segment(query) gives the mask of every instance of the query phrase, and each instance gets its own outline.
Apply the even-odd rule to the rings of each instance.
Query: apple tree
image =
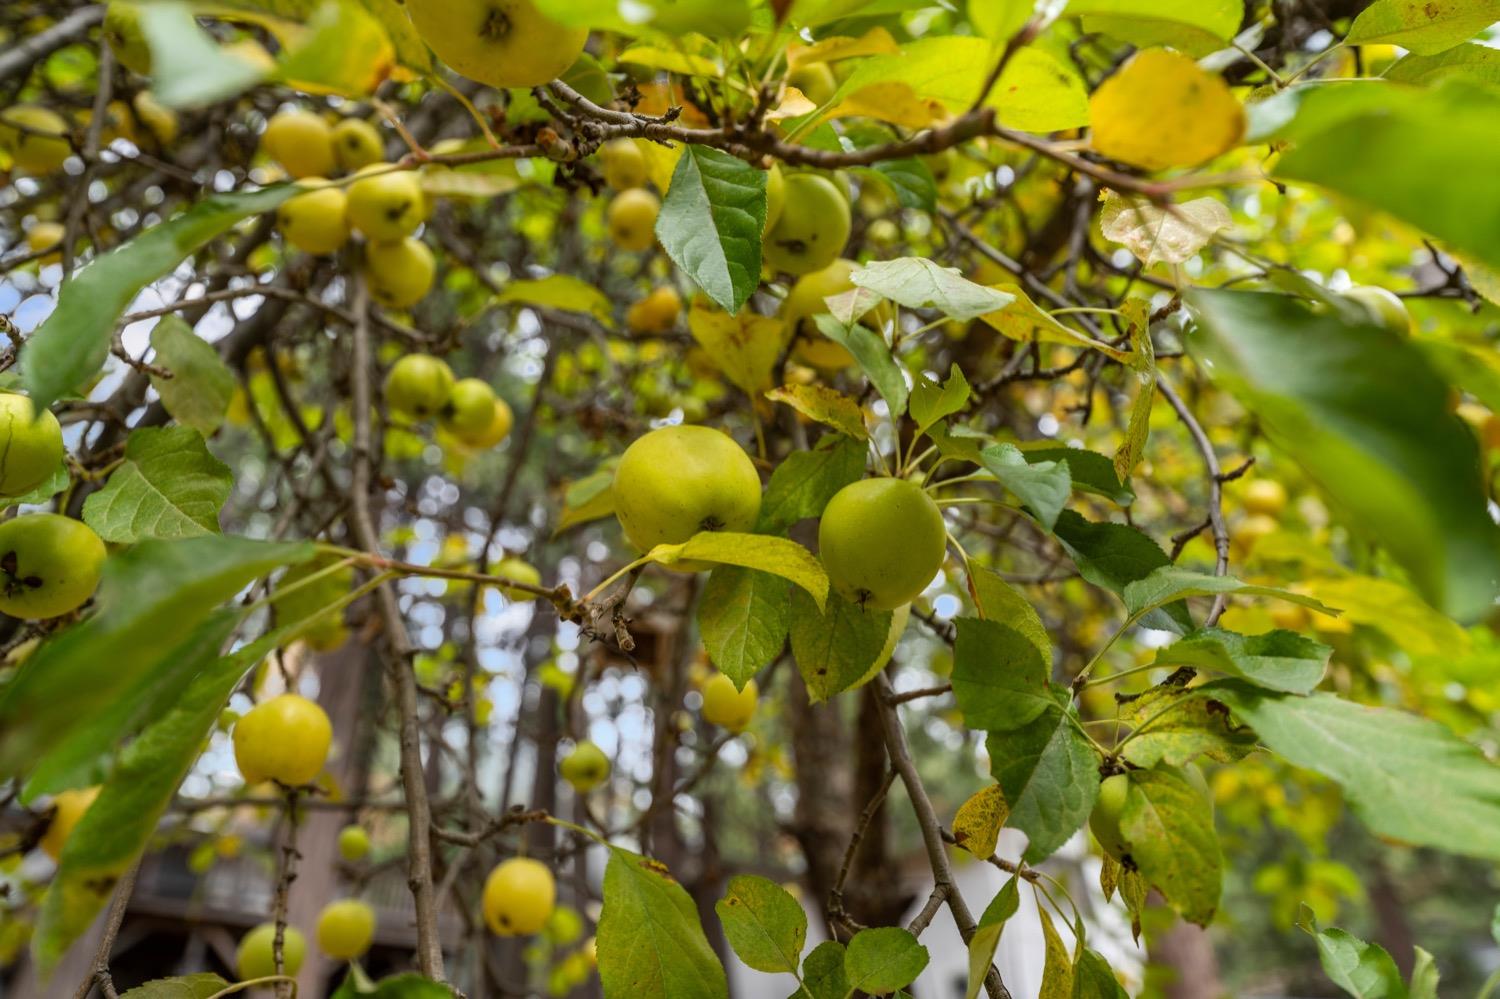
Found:
[[[1282,930],[1303,924],[1333,982],[1355,996],[1436,995],[1437,964],[1319,926],[1362,888],[1329,842],[1346,813],[1393,849],[1500,860],[1500,651],[1493,634],[1500,565],[1490,460],[1500,444],[1500,101],[1495,3],[1058,0],[115,0],[105,4],[16,1],[0,12],[1,273],[0,786],[5,794],[0,952],[47,978],[102,914],[87,978],[60,987],[117,995],[110,959],[143,856],[186,843],[211,867],[257,822],[275,891],[229,967],[156,981],[139,994],[217,996],[259,986],[290,996],[305,962],[351,964],[338,996],[602,995],[608,999],[726,998],[733,965],[784,976],[808,999],[917,994],[943,925],[966,954],[967,995],[1011,996],[1001,936],[1028,900],[1043,943],[1030,958],[1041,996],[1111,997],[1142,990],[1138,972],[1111,966],[1086,897],[1115,908],[1136,937],[1220,920],[1226,874],[1263,822],[1297,835],[1314,866],[1268,867],[1259,901]],[[380,918],[359,890],[381,865],[402,870],[414,913],[409,969],[377,982],[361,968]],[[345,890],[297,920],[300,851],[332,810]],[[378,696],[361,743],[324,702],[367,674]],[[956,871],[975,862],[1003,875],[994,897],[967,897]],[[925,864],[918,896],[892,874],[902,837]],[[1087,851],[1097,884],[1058,862]]]

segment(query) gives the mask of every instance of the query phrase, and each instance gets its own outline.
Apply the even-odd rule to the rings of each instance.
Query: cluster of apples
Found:
[[[616,517],[629,544],[645,553],[659,545],[683,543],[701,531],[751,532],[755,527],[762,501],[760,477],[751,460],[734,440],[717,429],[698,426],[667,426],[647,433],[628,446],[617,468],[612,485]],[[887,476],[863,479],[839,490],[826,505],[819,524],[819,554],[834,591],[862,609],[895,612],[886,646],[872,671],[884,667],[906,622],[910,604],[939,573],[946,553],[947,529],[938,505],[916,482]],[[705,720],[740,732],[752,719],[757,692],[752,678],[741,688],[728,677],[717,673],[702,687]],[[708,563],[679,559],[666,566],[681,573],[712,569]]]
[[[361,118],[345,118],[332,125],[319,114],[301,108],[279,112],[268,121],[261,148],[307,191],[287,199],[277,211],[277,227],[286,243],[311,255],[331,255],[341,250],[356,231],[364,237],[363,269],[372,297],[387,308],[400,309],[415,305],[430,291],[436,274],[436,258],[426,244],[412,234],[428,216],[428,201],[416,173],[384,163],[384,145],[376,127]],[[329,181],[337,172],[353,176],[350,181]]]
[[[398,360],[389,370],[384,386],[385,403],[391,412],[413,422],[422,422],[435,419],[446,434],[472,450],[495,447],[507,437],[513,424],[513,414],[509,406],[483,378],[456,379],[450,367],[442,359],[423,354],[409,354]]]

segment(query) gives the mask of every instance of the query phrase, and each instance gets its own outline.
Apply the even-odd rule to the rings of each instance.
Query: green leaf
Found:
[[[1265,745],[1291,763],[1315,771],[1339,783],[1356,814],[1378,835],[1415,844],[1431,846],[1461,855],[1500,859],[1500,767],[1440,723],[1403,712],[1354,704],[1327,693],[1302,697],[1261,691],[1237,681],[1217,681],[1199,689],[1227,706],[1241,719],[1251,725]]]
[[[1013,296],[973,282],[963,277],[957,268],[943,267],[925,258],[907,257],[886,261],[874,261],[852,272],[851,279],[856,286],[868,289],[907,308],[933,308],[955,320],[966,321],[1003,308],[1013,300]]]
[[[173,2],[145,4],[140,9],[141,30],[151,49],[152,91],[157,100],[168,107],[181,109],[207,106],[242,92],[265,77],[267,71],[232,52],[227,52],[196,22],[191,5]]]
[[[889,187],[902,207],[929,212],[936,211],[937,187],[931,171],[925,162],[914,157],[880,161],[869,168],[856,168],[853,172],[862,176],[878,178]]]
[[[999,123],[1005,127],[1035,132],[1048,132],[1088,125],[1090,119],[1087,90],[1083,81],[1073,68],[1050,53],[1036,46],[1025,46],[1013,52],[1000,77],[986,99],[985,104],[996,109]]]
[[[970,591],[981,618],[1007,625],[1024,635],[1036,648],[1041,662],[1050,665],[1052,661],[1052,645],[1046,628],[1036,610],[1020,591],[990,569],[971,565]]]
[[[1198,695],[1195,689],[1167,685],[1155,687],[1121,705],[1120,719],[1132,728],[1132,735],[1120,750],[1122,756],[1139,767],[1154,767],[1162,763],[1181,767],[1202,755],[1219,762],[1235,762],[1257,749],[1256,734],[1247,726],[1235,726],[1222,706]]]
[[[807,991],[800,989],[787,999],[806,999],[806,993],[811,993],[812,999],[847,999],[850,989],[845,973],[845,946],[837,941],[825,941],[811,951],[803,963],[803,981]]]
[[[1303,905],[1300,926],[1314,937],[1323,969],[1332,982],[1357,999],[1406,999],[1408,994],[1394,960],[1381,946],[1363,941],[1338,928],[1320,929],[1309,908]]]
[[[1419,4],[1403,0],[1375,0],[1355,18],[1344,40],[1350,45],[1392,44],[1426,56],[1446,50],[1473,37],[1500,20],[1500,0],[1432,0]]]
[[[213,614],[188,631],[150,672],[137,678],[131,686],[100,708],[86,724],[79,724],[49,750],[31,762],[24,797],[99,783],[103,761],[126,737],[134,734],[168,711],[202,665],[218,657],[229,634],[221,617]]]
[[[1118,477],[1112,460],[1099,453],[1081,448],[1061,446],[1035,447],[1022,446],[1022,453],[1028,462],[1035,463],[1055,461],[1065,463],[1068,467],[1073,488],[1078,491],[1100,495],[1122,506],[1129,505],[1136,497],[1129,484]]]
[[[1170,768],[1128,771],[1129,790],[1120,818],[1121,833],[1130,845],[1130,858],[1145,878],[1186,920],[1206,927],[1218,906],[1222,881],[1222,858],[1213,820],[1212,802],[1181,773]]]
[[[63,461],[53,472],[47,480],[27,493],[20,495],[0,498],[0,503],[5,507],[45,504],[58,494],[68,488],[72,481],[67,465]]]
[[[327,0],[318,6],[306,20],[304,32],[281,53],[273,78],[299,89],[323,91],[354,97],[370,94],[388,75],[397,54],[383,24],[360,3],[353,0]]]
[[[704,645],[713,663],[741,689],[753,675],[777,656],[786,640],[789,628],[791,587],[787,580],[767,573],[735,566],[721,566],[710,574],[699,602],[697,620]]]
[[[1012,875],[986,908],[976,926],[975,931],[968,943],[968,981],[965,999],[975,999],[982,990],[1006,923],[1017,912],[1019,905],[1018,876]]]
[[[196,335],[186,322],[176,315],[164,317],[154,328],[150,337],[156,364],[169,370],[173,376],[166,379],[152,372],[150,380],[168,413],[179,423],[197,430],[206,438],[212,436],[222,424],[235,389],[235,376],[212,346]]]
[[[249,583],[284,565],[302,562],[314,554],[311,544],[279,544],[215,534],[181,541],[144,541],[108,559],[97,598],[98,611],[91,617],[59,633],[37,650],[0,696],[0,775],[16,776],[47,750],[88,724],[124,692],[160,666],[164,657],[177,649],[185,635]]]
[[[1032,462],[1013,444],[990,445],[980,451],[980,458],[983,465],[999,482],[1017,496],[1046,530],[1054,530],[1058,517],[1071,494],[1071,479],[1069,466],[1062,462]]]
[[[251,192],[213,195],[200,200],[187,211],[142,233],[138,237],[89,262],[61,286],[57,306],[28,339],[21,363],[24,383],[36,406],[45,407],[78,388],[100,370],[109,352],[111,334],[118,318],[144,286],[171,273],[184,258],[249,215],[271,211],[295,191],[293,185],[280,185]]]
[[[200,973],[191,975],[153,980],[120,994],[120,999],[208,999],[228,987],[228,983],[218,975],[210,973]]]
[[[1169,565],[1154,570],[1148,576],[1125,585],[1122,595],[1128,612],[1135,618],[1151,610],[1187,598],[1226,594],[1274,598],[1301,605],[1326,614],[1337,614],[1313,597],[1284,589],[1245,583],[1231,576],[1217,576]]]
[[[1276,630],[1258,635],[1243,635],[1217,628],[1206,628],[1195,631],[1171,646],[1159,651],[1156,662],[1163,665],[1187,665],[1240,677],[1257,686],[1277,691],[1302,694],[1310,693],[1321,682],[1333,650],[1329,647],[1291,631]]]
[[[1408,573],[1427,600],[1462,622],[1489,612],[1500,589],[1500,532],[1488,515],[1475,437],[1448,407],[1449,390],[1407,338],[1372,327],[1348,326],[1332,315],[1317,315],[1289,297],[1262,293],[1193,291],[1186,298],[1201,322],[1190,346],[1198,360],[1253,413],[1272,441],[1297,459],[1308,474],[1340,507],[1353,527],[1383,544]]]
[[[756,875],[740,875],[730,879],[725,895],[714,907],[723,925],[726,938],[735,952],[746,965],[756,970],[771,973],[797,973],[806,939],[807,917],[800,903],[776,883]]]
[[[1066,703],[1066,694],[1025,727],[1006,732],[990,732],[986,742],[992,773],[1002,789],[1010,809],[1008,826],[1025,832],[1029,841],[1024,857],[1029,864],[1039,862],[1060,848],[1087,820],[1097,796],[1100,780],[1098,769],[1100,759],[1078,729],[1078,720]]]
[[[841,489],[863,477],[866,463],[866,444],[848,437],[829,435],[822,438],[814,450],[794,452],[786,457],[772,473],[764,495],[757,530],[766,533],[778,533],[805,519],[819,516],[829,500]]]
[[[826,608],[821,611],[807,594],[799,590],[792,594],[790,634],[792,651],[813,703],[818,703],[854,686],[864,677],[883,651],[891,628],[892,612],[868,610],[844,599],[835,592],[828,593]]]
[[[1169,45],[1196,57],[1224,48],[1238,32],[1244,16],[1243,0],[1070,0],[1065,10],[1067,16],[1082,16],[1085,32],[1105,34],[1143,48],[1158,45]]]
[[[887,343],[881,335],[863,324],[846,325],[830,313],[820,313],[812,318],[819,332],[848,350],[889,406],[893,417],[897,417],[906,410],[908,395],[906,380]]]
[[[929,962],[928,950],[909,931],[899,927],[875,927],[861,930],[847,943],[844,962],[844,971],[851,989],[876,995],[892,992],[911,984]]]
[[[537,9],[562,24],[623,32],[632,36],[641,34],[643,24],[669,35],[681,35],[696,32],[719,38],[738,38],[751,23],[751,13],[746,0],[638,0],[625,9],[615,0],[536,0]]]
[[[369,982],[357,963],[352,963],[350,970],[332,999],[436,999],[457,999],[458,994],[445,984],[435,981],[417,973],[408,973],[391,976],[374,983]]]
[[[1306,580],[1303,585],[1309,594],[1340,609],[1343,618],[1351,623],[1377,629],[1410,654],[1457,658],[1469,653],[1472,643],[1465,630],[1449,618],[1427,604],[1408,587],[1394,580],[1351,573],[1337,578],[1318,578]]]
[[[1063,942],[1045,906],[1038,905],[1038,913],[1045,942],[1045,957],[1042,981],[1040,985],[1038,999],[1070,999],[1073,991],[1073,964],[1071,954]]]
[[[678,160],[656,224],[656,234],[669,257],[717,303],[731,314],[736,314],[758,285],[761,268],[761,237],[765,226],[767,173],[726,152],[706,146],[688,144]]]
[[[1075,999],[1129,999],[1129,995],[1121,985],[1106,960],[1091,949],[1084,949],[1075,968],[1072,994]]]
[[[605,999],[728,999],[726,974],[703,932],[693,900],[661,863],[612,846],[603,884],[603,909],[599,920],[597,939],[598,966]]]
[[[1440,973],[1432,954],[1419,946],[1414,946],[1414,964],[1411,976],[1409,992],[1411,999],[1438,999],[1438,988]]]
[[[967,406],[970,395],[970,387],[958,366],[954,362],[948,380],[941,385],[924,375],[918,377],[910,393],[909,404],[910,414],[917,424],[917,434],[923,434],[938,421],[961,411]]]
[[[857,401],[834,390],[818,384],[802,385],[790,384],[764,393],[767,399],[789,405],[803,415],[829,426],[843,434],[861,441],[868,440],[868,431],[864,423],[864,415]]]
[[[1074,511],[1065,510],[1059,516],[1054,529],[1055,535],[1073,559],[1082,577],[1087,581],[1122,596],[1127,585],[1144,578],[1157,569],[1172,563],[1153,539],[1131,526],[1106,522],[1090,522]],[[1184,634],[1192,629],[1192,621],[1184,604],[1178,603],[1150,613],[1142,620],[1147,626]]]
[[[787,579],[806,591],[820,609],[828,596],[828,579],[820,561],[801,545],[786,538],[767,535],[705,531],[697,534],[684,543],[676,545],[662,544],[653,549],[649,557],[662,564],[670,565],[680,560],[703,561],[755,569]]]
[[[64,845],[58,870],[43,900],[32,948],[38,963],[44,969],[54,966],[75,939],[89,927],[112,894],[116,882],[144,850],[159,821],[201,750],[227,699],[241,678],[270,648],[258,642],[230,656],[202,662],[197,675],[162,714],[121,752],[116,764],[92,805],[86,810]],[[225,636],[240,618],[237,609],[216,612]]]
[[[511,280],[494,298],[498,304],[518,303],[591,315],[607,327],[614,328],[613,307],[609,297],[593,285],[567,274],[556,274],[538,279]]]
[[[1129,332],[1132,349],[1127,364],[1137,384],[1137,389],[1124,435],[1115,455],[1113,463],[1117,478],[1127,482],[1144,455],[1149,434],[1151,413],[1155,394],[1156,370],[1153,346],[1149,332],[1148,306],[1142,299],[1129,299],[1122,308],[1129,321]]]
[[[1432,90],[1369,83],[1312,89],[1301,100],[1294,122],[1282,135],[1295,143],[1280,157],[1274,172],[1279,179],[1312,183],[1383,210],[1446,241],[1493,267],[1500,266],[1500,234],[1486,222],[1500,212],[1500,191],[1481,180],[1500,171],[1500,146],[1492,141],[1500,124],[1500,92],[1459,79],[1448,79]],[[1450,178],[1438,186],[1425,181],[1433,176]]]
[[[1025,726],[1056,705],[1050,682],[1051,662],[1044,659],[1033,639],[1015,628],[998,621],[960,617],[956,619],[957,636],[954,644],[952,682],[955,697],[967,727],[988,731],[1010,731]]]
[[[1478,43],[1469,43],[1456,46],[1436,55],[1407,54],[1384,72],[1384,80],[1427,86],[1451,77],[1457,77],[1492,86],[1500,83],[1500,50]]]
[[[130,432],[122,462],[111,475],[105,487],[86,498],[82,519],[107,542],[126,544],[148,539],[173,540],[220,532],[219,514],[233,487],[231,469],[210,453],[200,432],[189,427],[146,427]]]

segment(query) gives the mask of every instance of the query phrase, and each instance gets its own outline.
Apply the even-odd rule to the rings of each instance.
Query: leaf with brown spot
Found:
[[[998,784],[993,784],[975,793],[958,809],[953,822],[953,832],[956,843],[980,859],[986,859],[995,853],[999,833],[1009,815],[1009,808],[1002,789]]]

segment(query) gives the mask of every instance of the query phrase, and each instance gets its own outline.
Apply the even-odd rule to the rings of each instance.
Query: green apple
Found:
[[[500,936],[533,935],[545,926],[554,909],[556,892],[555,880],[550,869],[536,859],[515,857],[500,863],[488,876],[482,892],[482,908],[487,923],[493,932]]]
[[[495,407],[496,395],[488,383],[478,378],[464,378],[455,383],[440,414],[440,425],[447,431],[462,440],[476,439],[488,430],[495,418]]]
[[[105,544],[94,531],[80,521],[53,513],[41,513],[20,516],[0,524],[0,612],[20,619],[47,619],[70,613],[84,604],[94,593],[99,583],[106,556]]]
[[[1101,783],[1095,805],[1089,820],[1089,827],[1106,853],[1117,860],[1122,860],[1130,853],[1130,847],[1121,830],[1120,821],[1129,795],[1130,783],[1128,775],[1121,773],[1105,778]]]
[[[427,215],[427,202],[416,172],[396,169],[377,163],[359,171],[347,191],[349,224],[376,243],[398,243],[417,229]]]
[[[346,217],[347,199],[343,190],[319,178],[306,178],[299,184],[310,189],[289,199],[277,209],[277,226],[283,238],[295,248],[312,255],[327,255],[337,252],[348,240],[350,232]]]
[[[370,839],[368,833],[361,825],[351,824],[341,829],[338,838],[338,848],[340,855],[344,860],[352,863],[361,860],[368,855],[370,848]]]
[[[369,243],[365,249],[365,274],[372,297],[383,306],[395,309],[409,308],[425,297],[434,282],[436,271],[436,261],[432,252],[423,241],[412,237],[405,237],[393,243]]]
[[[892,610],[915,599],[940,571],[946,550],[946,526],[937,504],[915,482],[887,477],[861,480],[839,490],[824,508],[819,528],[820,555],[834,590],[851,602],[877,610]]]
[[[275,923],[258,924],[242,937],[237,950],[237,972],[241,981],[248,981],[276,975],[274,955]],[[285,926],[283,932],[283,973],[294,976],[300,971],[306,955],[306,941],[304,935],[295,927]]]
[[[737,690],[732,680],[722,673],[716,673],[703,684],[701,691],[703,701],[701,713],[704,720],[735,733],[743,732],[753,718],[758,701],[758,685],[753,678],[747,681],[742,690]]]
[[[324,907],[319,916],[316,928],[316,936],[320,949],[335,960],[352,960],[366,953],[373,942],[376,923],[375,913],[369,904],[357,899],[342,899],[330,903]]]
[[[783,206],[775,225],[767,228],[763,242],[763,258],[773,269],[800,275],[823,269],[838,259],[850,236],[852,221],[848,199],[831,180],[817,174],[801,173],[784,177]]]
[[[654,229],[661,205],[656,195],[641,188],[633,188],[619,192],[607,206],[606,219],[609,236],[619,248],[630,251],[642,251],[650,249],[655,243]]]
[[[587,793],[607,780],[611,771],[611,761],[593,741],[584,740],[577,743],[574,747],[559,763],[559,773],[578,793]]]
[[[761,505],[761,483],[753,463],[734,440],[719,430],[697,426],[668,426],[650,432],[630,444],[617,467],[613,483],[616,516],[628,541],[643,553],[658,545],[682,543],[701,531],[748,532],[754,527]],[[707,568],[698,563],[678,562],[670,568],[687,572]]]
[[[262,149],[293,178],[328,177],[334,173],[336,166],[330,127],[325,119],[312,111],[294,109],[277,113],[268,122],[261,140]]]
[[[343,118],[332,128],[331,137],[336,159],[344,172],[351,173],[384,160],[384,144],[376,127],[366,120],[358,118]]]
[[[0,393],[0,496],[20,496],[43,484],[56,472],[64,457],[64,446],[60,424],[50,410],[37,411],[29,397],[13,393]]]
[[[446,405],[455,382],[451,368],[441,359],[423,354],[408,354],[399,359],[388,372],[384,386],[384,395],[387,406],[393,411],[414,420],[425,420],[438,415]]]

